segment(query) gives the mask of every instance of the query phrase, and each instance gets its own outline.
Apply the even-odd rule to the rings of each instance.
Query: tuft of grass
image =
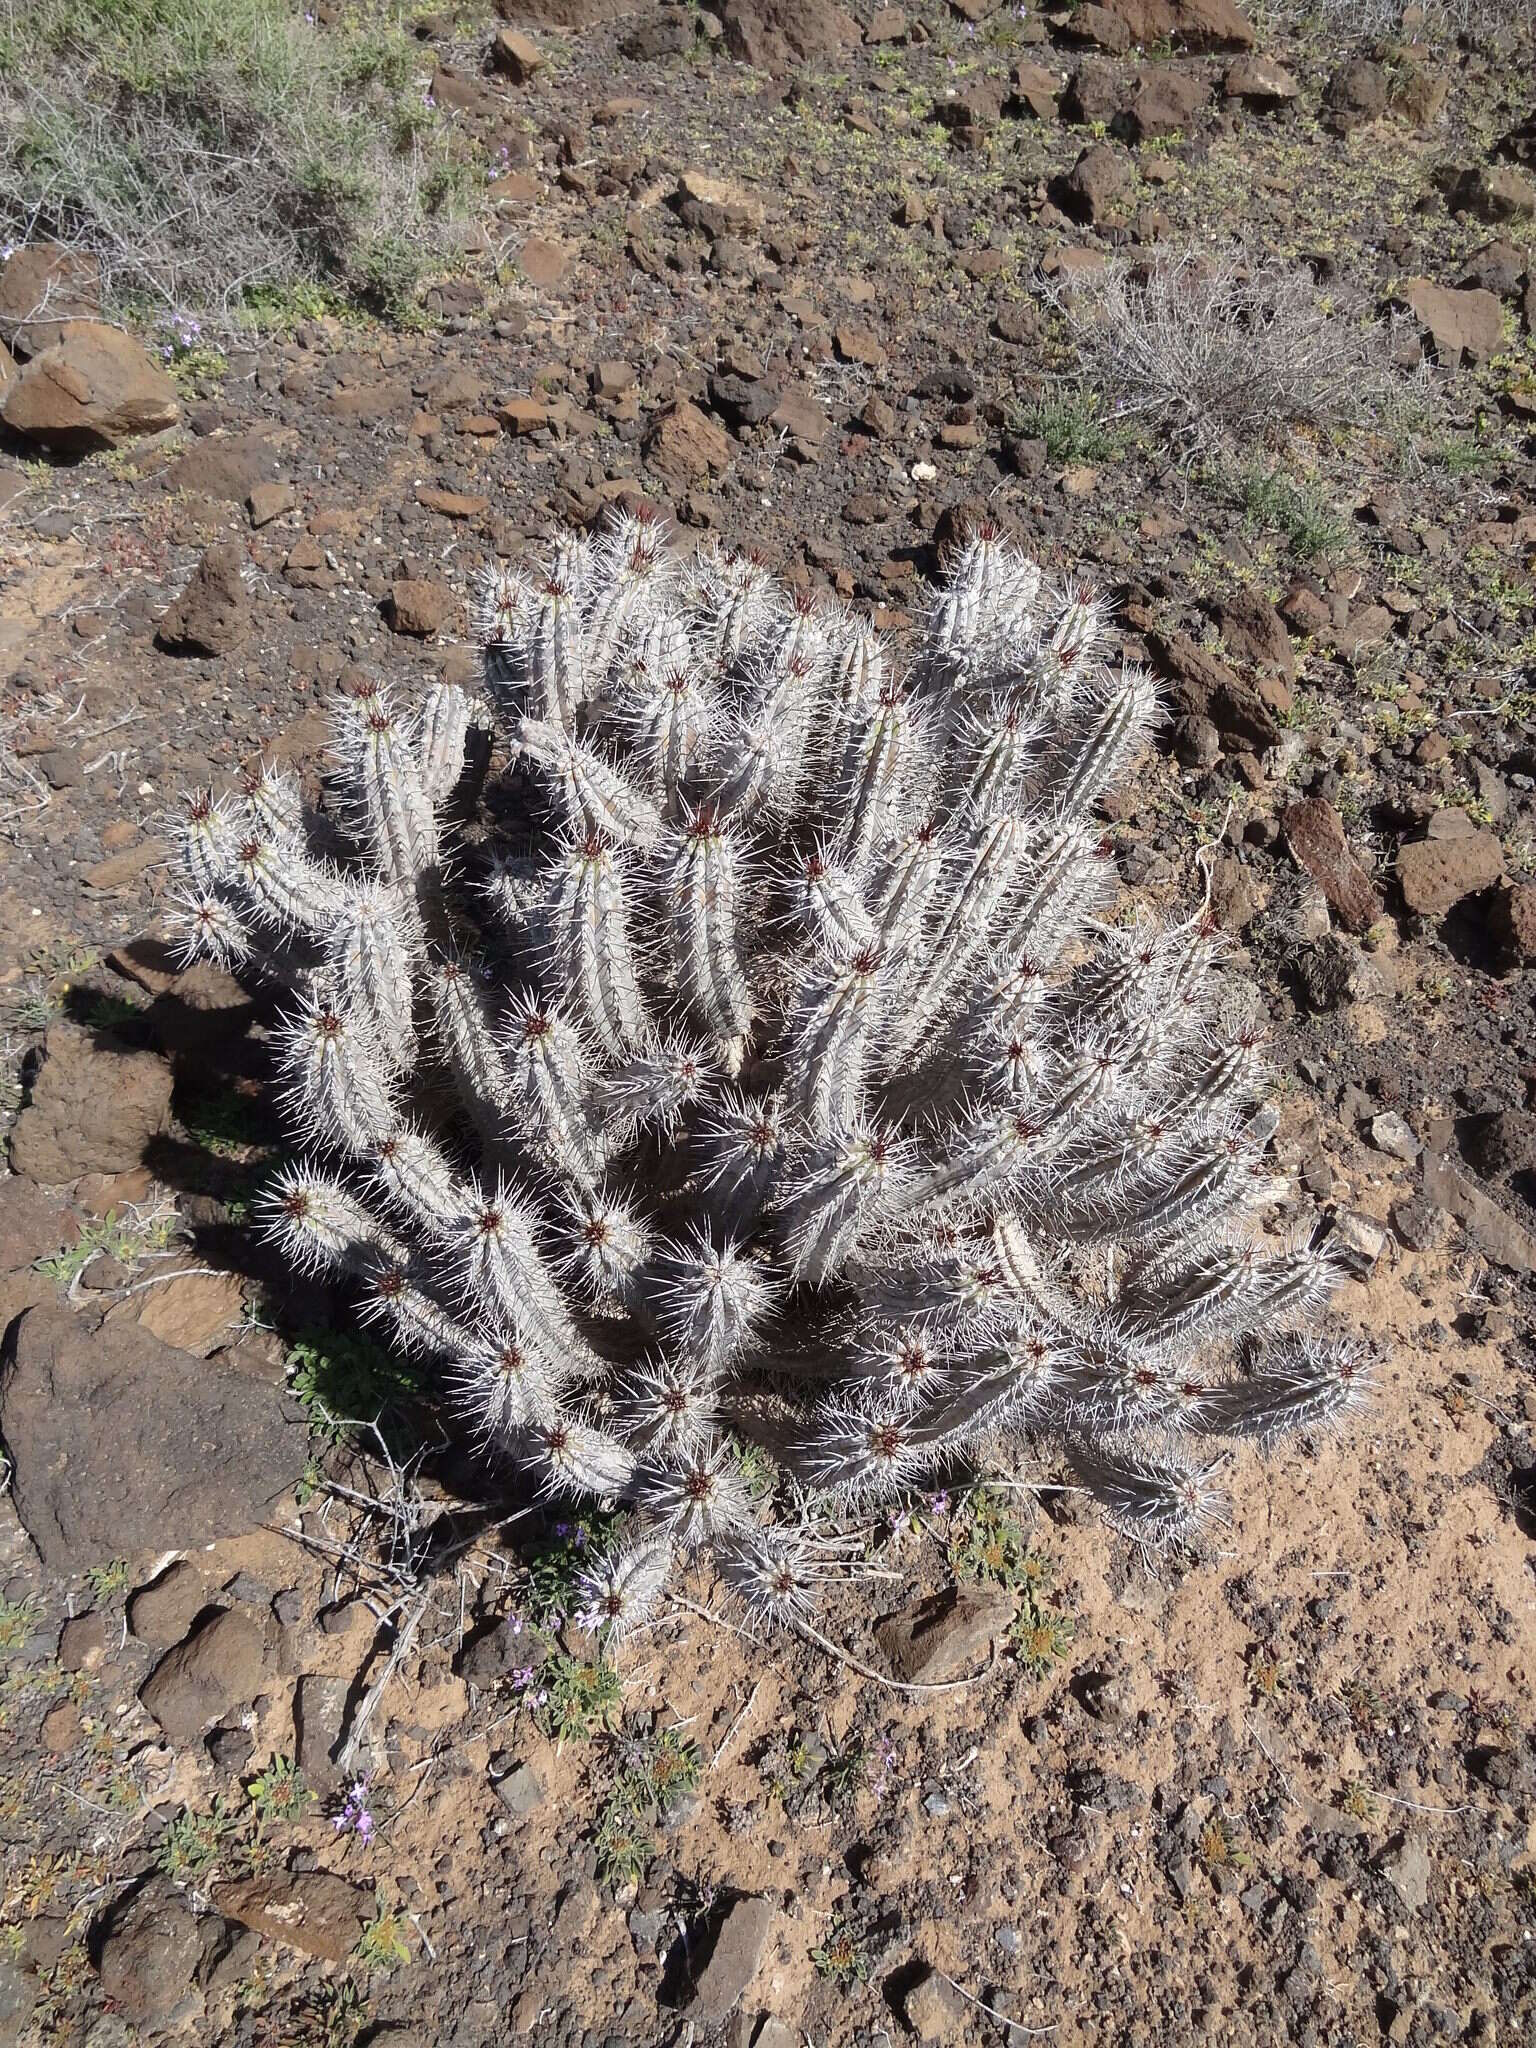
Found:
[[[42,1610],[41,1603],[32,1595],[18,1601],[13,1601],[0,1597],[0,1654],[9,1654],[22,1648],[36,1628],[41,1618]]]
[[[103,1254],[130,1268],[151,1253],[167,1248],[178,1224],[173,1210],[143,1212],[131,1206],[120,1212],[113,1208],[105,1218],[87,1220],[73,1245],[38,1261],[34,1269],[68,1289],[98,1254]]]
[[[451,150],[448,125],[432,105],[404,0],[363,0],[326,24],[291,0],[12,0],[0,13],[0,222],[10,240],[54,240],[89,252],[99,261],[107,304],[115,310],[203,320],[228,332],[284,294],[328,287],[388,318],[410,313],[421,278],[450,247],[445,224],[466,209],[476,170]]]
[[[1120,458],[1134,441],[1133,430],[1105,415],[1100,393],[1090,385],[1080,383],[1025,407],[1019,415],[1018,430],[1029,438],[1045,442],[1048,460],[1054,465],[1101,463]]]
[[[1278,467],[1255,466],[1245,472],[1241,481],[1241,502],[1245,515],[1255,527],[1283,534],[1292,554],[1299,560],[1313,560],[1339,552],[1348,540],[1348,526],[1319,493],[1285,475]]]

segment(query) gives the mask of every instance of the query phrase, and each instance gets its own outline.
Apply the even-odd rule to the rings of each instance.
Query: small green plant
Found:
[[[372,1920],[367,1923],[353,1951],[358,1962],[368,1969],[386,1971],[409,1963],[410,1951],[404,1931],[404,1915],[397,1909],[381,1907]]]
[[[1293,555],[1300,560],[1311,560],[1337,553],[1346,543],[1349,529],[1317,491],[1295,481],[1277,467],[1249,468],[1241,480],[1241,502],[1246,516],[1255,527],[1283,534]]]
[[[583,1660],[559,1650],[545,1662],[541,1673],[543,1698],[534,1711],[539,1724],[559,1743],[589,1740],[596,1732],[612,1732],[617,1725],[622,1700],[622,1688],[615,1668],[600,1655],[595,1661]]]
[[[413,1369],[381,1342],[364,1333],[330,1330],[301,1337],[288,1353],[288,1384],[303,1410],[312,1436],[331,1447],[346,1439],[351,1424],[395,1421],[420,1390]]]
[[[354,2048],[370,2017],[367,2000],[351,1977],[343,1977],[304,1996],[293,2011],[295,2031],[291,2048]],[[259,1993],[251,2000],[254,2007],[259,2001]]]
[[[1387,1709],[1386,1701],[1379,1688],[1367,1679],[1356,1677],[1345,1680],[1340,1687],[1340,1697],[1354,1726],[1361,1731],[1373,1729],[1386,1717]]]
[[[1037,1680],[1046,1677],[1065,1656],[1075,1637],[1075,1622],[1071,1617],[1058,1611],[1044,1609],[1032,1598],[1027,1598],[1012,1627],[1011,1638],[1020,1668],[1029,1676]]]
[[[1377,1801],[1369,1789],[1360,1781],[1351,1779],[1343,1782],[1338,1802],[1339,1810],[1351,1818],[1368,1823],[1374,1820],[1378,1811]]]
[[[157,1860],[163,1873],[175,1883],[193,1882],[206,1876],[230,1846],[238,1828],[238,1817],[220,1796],[209,1812],[200,1815],[187,1808],[171,1822],[163,1835]]]
[[[1102,462],[1117,459],[1134,443],[1134,431],[1128,426],[1104,415],[1100,394],[1089,385],[1078,385],[1024,407],[1018,429],[1026,437],[1044,442],[1049,461],[1054,465]]]
[[[239,1159],[253,1151],[266,1149],[274,1138],[259,1104],[234,1089],[199,1096],[180,1111],[181,1121],[191,1142],[220,1159]]]
[[[131,1583],[131,1573],[128,1561],[124,1559],[115,1559],[103,1564],[87,1568],[83,1575],[90,1592],[97,1603],[104,1605],[121,1598],[128,1590]]]
[[[1032,1557],[1024,1529],[1009,1510],[1004,1498],[993,1489],[978,1485],[962,1500],[951,1522],[948,1545],[949,1564],[957,1577],[967,1578],[1011,1589],[1034,1582],[1039,1567]]]
[[[17,1602],[0,1597],[0,1653],[11,1653],[23,1647],[39,1623],[42,1612],[41,1602],[32,1595]]]
[[[827,1805],[835,1809],[846,1809],[870,1779],[870,1747],[860,1738],[854,1737],[829,1754],[820,1774],[820,1790]]]
[[[655,1853],[655,1842],[640,1812],[615,1790],[605,1804],[594,1839],[601,1881],[615,1892],[639,1882]]]
[[[869,1961],[855,1933],[843,1919],[835,1916],[823,1941],[811,1950],[811,1959],[818,1975],[847,1987],[866,1980],[869,1972]]]
[[[105,1218],[88,1220],[81,1227],[74,1244],[37,1262],[35,1269],[68,1289],[98,1254],[103,1254],[129,1269],[150,1253],[166,1249],[178,1224],[174,1211],[140,1213],[137,1209],[110,1210]]]
[[[258,1835],[263,1834],[268,1825],[274,1823],[293,1823],[300,1819],[313,1797],[295,1761],[289,1757],[276,1756],[262,1772],[246,1783],[245,1790],[253,1812]]]

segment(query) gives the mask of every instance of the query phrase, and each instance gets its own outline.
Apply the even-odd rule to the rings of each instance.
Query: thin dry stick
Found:
[[[337,1761],[337,1770],[344,1775],[350,1771],[366,1728],[385,1691],[408,1654],[431,1597],[432,1587],[430,1583],[421,1589],[402,1622],[385,1668],[361,1702]]]
[[[1027,2027],[967,1991],[943,1970],[935,1968],[935,1974],[940,1978],[966,2002],[1000,2022],[1011,2035],[1016,2033],[1031,2037],[1050,2035],[1059,2030],[1060,2022],[1041,2027]]]

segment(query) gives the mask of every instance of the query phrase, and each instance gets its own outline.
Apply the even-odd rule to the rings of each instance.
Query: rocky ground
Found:
[[[1536,146],[1528,92],[1536,45],[1519,9],[1239,14],[1229,0],[1109,0],[1043,16],[975,0],[877,12],[792,0],[631,13],[601,0],[505,0],[502,17],[422,16],[421,79],[486,175],[486,226],[402,332],[327,314],[240,348],[171,343],[168,364],[96,319],[89,265],[28,248],[0,271],[0,399],[10,443],[0,482],[0,1070],[11,1174],[0,1181],[0,2039],[39,2042],[748,2044],[1521,2041],[1536,2027],[1536,1404],[1529,1289],[1536,1266]],[[1068,1492],[936,1500],[877,1539],[875,1592],[830,1605],[828,1646],[752,1640],[700,1579],[609,1670],[556,1621],[574,1564],[603,1529],[522,1516],[432,1423],[417,1381],[349,1333],[345,1304],[276,1270],[245,1226],[275,1139],[261,1005],[218,970],[177,971],[162,942],[174,800],[264,750],[320,775],[329,699],[351,665],[472,678],[462,606],[480,564],[641,497],[868,607],[898,634],[944,544],[986,509],[1060,574],[1082,567],[1113,595],[1125,647],[1166,679],[1168,729],[1109,825],[1127,890],[1190,903],[1208,866],[1217,915],[1269,1005],[1295,1217],[1329,1216],[1353,1264],[1341,1309],[1377,1359],[1378,1396],[1354,1434],[1232,1472],[1232,1522],[1211,1558],[1153,1565],[1116,1545]],[[1136,410],[1082,312],[1108,275],[1238,243],[1250,269],[1300,271],[1337,363],[1321,399]]]

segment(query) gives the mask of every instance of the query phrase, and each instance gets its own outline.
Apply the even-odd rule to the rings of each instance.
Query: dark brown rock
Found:
[[[861,41],[861,32],[857,21],[833,0],[726,0],[718,10],[728,53],[758,70],[771,73],[785,72],[793,63],[831,57]]]
[[[263,1643],[261,1626],[248,1615],[231,1609],[217,1612],[198,1624],[191,1635],[164,1655],[139,1690],[139,1699],[172,1744],[185,1745],[195,1741],[209,1725],[233,1708],[250,1702],[260,1688],[263,1674]]]
[[[0,1431],[14,1459],[13,1500],[21,1521],[49,1570],[77,1573],[108,1558],[184,1547],[242,1533],[263,1519],[303,1472],[306,1460],[304,1430],[285,1419],[282,1391],[217,1358],[199,1363],[128,1324],[91,1331],[81,1318],[63,1309],[32,1307],[14,1327],[0,1381]]]
[[[1282,831],[1294,860],[1317,882],[1334,916],[1350,931],[1365,933],[1381,914],[1381,899],[1368,874],[1349,848],[1341,819],[1332,805],[1323,798],[1309,798],[1288,805],[1281,818]]]
[[[1450,202],[1454,211],[1468,213],[1486,223],[1497,225],[1532,219],[1536,214],[1536,183],[1509,164],[1485,165],[1473,166],[1462,173],[1453,190]]]
[[[183,592],[161,620],[157,638],[162,647],[176,653],[215,657],[232,651],[249,636],[253,622],[250,602],[243,578],[245,551],[236,543],[230,542],[208,547]]]
[[[67,1219],[62,1199],[17,1173],[0,1180],[0,1276],[27,1270],[37,1261],[58,1250],[75,1235],[75,1226]]]
[[[100,311],[100,274],[97,260],[85,252],[39,241],[14,249],[0,272],[0,340],[22,361],[55,345],[61,339],[65,322],[93,319]]]
[[[1445,367],[1456,368],[1464,359],[1475,365],[1489,360],[1502,347],[1503,333],[1500,301],[1490,291],[1440,286],[1425,278],[1415,278],[1402,287],[1400,297],[1432,341],[1437,359]]]
[[[460,614],[459,600],[453,591],[444,585],[427,580],[399,579],[390,586],[387,612],[389,625],[394,632],[409,637],[427,639],[454,628]]]
[[[199,440],[162,472],[166,489],[230,504],[244,504],[254,491],[276,479],[284,458],[265,433],[256,430],[239,434],[210,434]]]
[[[1136,184],[1134,167],[1124,151],[1105,143],[1095,143],[1082,152],[1075,165],[1058,186],[1059,202],[1072,217],[1088,225],[1100,224],[1122,211],[1129,201]]]
[[[1464,898],[1488,888],[1503,877],[1503,853],[1498,837],[1491,831],[1475,829],[1446,837],[1429,837],[1400,847],[1396,871],[1398,885],[1407,910],[1428,917],[1441,917]]]
[[[98,1968],[102,1991],[118,2013],[136,2026],[164,2023],[193,1997],[195,1975],[204,1952],[201,1934],[194,1913],[166,1879],[156,1876],[112,1904],[98,1938]]]
[[[127,440],[174,426],[181,413],[174,384],[129,335],[97,321],[64,322],[59,341],[32,358],[6,388],[0,413],[12,431],[63,455],[77,456],[118,445]]]
[[[1101,11],[1124,23],[1131,42],[1143,47],[1166,40],[1176,48],[1193,53],[1248,50],[1257,40],[1252,25],[1230,0],[1099,0]]]
[[[275,1872],[215,1885],[212,1896],[214,1907],[228,1918],[303,1952],[337,1964],[345,1962],[358,1942],[372,1905],[373,1893],[333,1873],[319,1870],[304,1872]]]
[[[1220,601],[1215,608],[1215,623],[1228,650],[1238,659],[1258,669],[1276,671],[1290,681],[1295,679],[1295,660],[1288,633],[1275,608],[1256,590],[1240,589]]]
[[[644,445],[649,468],[670,484],[681,488],[711,473],[724,471],[730,464],[732,443],[723,429],[689,400],[678,400],[654,422]]]
[[[1169,65],[1158,65],[1145,73],[1133,99],[1121,118],[1122,131],[1134,142],[1140,143],[1188,130],[1209,98],[1208,82],[1192,72]]]
[[[1277,743],[1281,730],[1274,706],[1259,685],[1242,680],[1218,658],[1179,632],[1149,631],[1148,644],[1163,673],[1171,679],[1170,702],[1177,713],[1209,718],[1225,739],[1261,751]],[[1286,686],[1277,683],[1270,688],[1270,700]]]
[[[968,1674],[983,1664],[994,1641],[1010,1624],[1017,1609],[1014,1600],[1006,1594],[953,1586],[919,1600],[916,1604],[880,1621],[875,1632],[879,1646],[898,1678],[936,1682]]]
[[[1499,888],[1490,901],[1487,923],[1489,933],[1498,951],[1502,964],[1510,967],[1536,965],[1536,883],[1511,883]]]
[[[128,1049],[69,1019],[59,1019],[50,1025],[29,1101],[18,1119],[10,1146],[13,1170],[45,1185],[62,1185],[90,1172],[115,1173],[140,1165],[152,1140],[167,1127],[173,1083],[170,1068],[152,1052]]]
[[[186,1559],[174,1561],[157,1577],[130,1595],[126,1610],[127,1623],[134,1636],[152,1648],[169,1649],[184,1639],[197,1615],[209,1604],[209,1583],[195,1565]]]
[[[681,2017],[706,2030],[719,2026],[738,2003],[757,1970],[772,1931],[775,1909],[771,1898],[760,1895],[739,1896],[728,1908],[709,1956],[696,1976],[694,1992]]]
[[[542,66],[544,61],[542,54],[530,37],[514,29],[501,29],[493,38],[490,49],[490,61],[493,67],[519,85],[527,83]]]

